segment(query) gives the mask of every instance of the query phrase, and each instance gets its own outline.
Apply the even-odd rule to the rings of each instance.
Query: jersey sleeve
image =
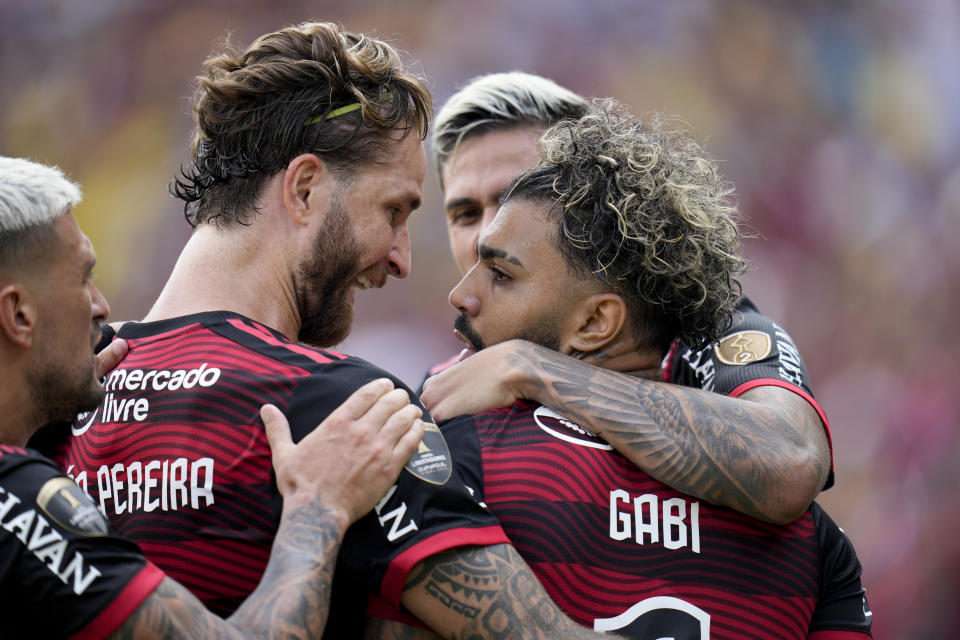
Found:
[[[851,542],[845,534],[817,503],[810,506],[817,532],[820,563],[820,587],[817,601],[810,627],[809,640],[834,640],[862,638],[871,638],[872,614],[861,581],[862,567]]]
[[[13,637],[52,637],[105,638],[128,618],[162,581],[164,574],[144,557],[137,546],[116,536],[90,498],[71,480],[62,475],[53,463],[33,452],[4,447],[0,454],[0,554],[0,592],[5,610],[18,613],[6,619],[4,634]]]
[[[439,427],[429,423],[419,449],[406,464],[397,481],[373,510],[351,527],[342,545],[337,570],[347,572],[359,581],[358,587],[370,594],[378,594],[391,605],[398,605],[407,574],[414,565],[432,555],[458,546],[469,545],[484,546],[506,542],[507,538],[495,517],[473,499],[454,462],[451,451]],[[372,379],[390,377],[398,388],[409,389],[398,379],[360,359],[347,358],[331,364],[299,386],[288,409],[288,416],[296,440],[318,424],[356,389]],[[426,422],[430,416],[422,406]],[[411,400],[420,403],[412,392]]]
[[[735,313],[730,327],[722,339],[697,352],[678,341],[673,344],[663,364],[663,380],[736,397],[751,389],[763,386],[777,386],[797,394],[810,403],[822,421],[830,449],[830,471],[824,490],[834,484],[832,439],[827,416],[813,395],[808,371],[798,350],[788,332],[759,312],[749,299],[743,298]]]

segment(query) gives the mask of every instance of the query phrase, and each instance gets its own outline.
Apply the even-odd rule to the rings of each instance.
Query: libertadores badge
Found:
[[[423,438],[417,449],[405,465],[405,469],[415,476],[426,482],[437,485],[444,485],[449,479],[452,472],[452,461],[447,444],[438,426],[432,423],[426,423]]]
[[[64,476],[50,478],[41,488],[36,499],[37,504],[48,517],[62,527],[76,534],[94,537],[102,537],[108,533],[108,523],[91,499],[75,482]]]

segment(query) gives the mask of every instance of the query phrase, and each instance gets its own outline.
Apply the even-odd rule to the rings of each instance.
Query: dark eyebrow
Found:
[[[478,205],[479,201],[475,198],[463,197],[464,198],[459,198],[443,204],[446,211],[462,206],[467,205]]]
[[[480,243],[478,243],[478,254],[481,259],[485,259],[500,258],[505,260],[522,268],[524,266],[519,259],[514,256],[508,255],[506,251]]]

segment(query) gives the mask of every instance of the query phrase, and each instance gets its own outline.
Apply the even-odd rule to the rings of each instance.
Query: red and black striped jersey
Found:
[[[811,631],[869,638],[870,618],[860,580],[861,567],[849,540],[816,504],[794,523],[783,526],[771,525],[675,491],[645,474],[587,429],[537,405],[523,401],[510,408],[452,420],[440,426],[468,485],[498,518],[511,541],[564,612],[583,625],[635,638],[720,639],[767,638],[771,639],[806,638]]]
[[[140,545],[146,556],[199,597],[213,611],[227,616],[254,590],[264,570],[283,506],[273,479],[270,450],[258,411],[265,402],[275,404],[287,415],[295,442],[315,427],[360,386],[376,378],[391,377],[399,388],[401,381],[363,360],[292,342],[271,329],[231,312],[211,312],[151,323],[125,323],[118,332],[129,344],[128,356],[105,380],[106,399],[95,411],[79,417],[56,460],[91,495],[121,534]],[[424,439],[431,450],[429,472],[413,458],[378,508],[351,527],[342,547],[335,581],[360,616],[368,594],[378,594],[396,604],[408,569],[426,556],[457,545],[494,544],[506,540],[495,519],[471,499],[453,466],[439,429]],[[342,605],[331,611],[330,630],[349,607]]]
[[[759,312],[751,300],[743,296],[734,314],[730,326],[722,339],[699,350],[692,349],[678,340],[674,341],[662,363],[663,381],[670,382],[736,397],[753,388],[761,386],[778,386],[798,394],[811,404],[822,420],[831,449],[831,467],[824,489],[830,488],[834,483],[832,443],[828,420],[825,413],[813,396],[808,372],[800,354],[792,339],[781,327]],[[459,361],[459,354],[429,369],[424,379],[451,367]]]
[[[7,638],[43,638],[62,637],[105,638],[118,628],[153,591],[164,577],[163,573],[145,558],[136,546],[116,536],[91,500],[49,460],[34,451],[0,444],[0,600],[4,613],[0,636]]]
[[[753,388],[764,386],[777,386],[798,394],[811,404],[822,420],[831,449],[831,468],[824,489],[830,488],[834,482],[831,433],[826,415],[813,396],[809,375],[804,362],[792,339],[784,329],[762,314],[748,298],[743,297],[734,313],[731,324],[722,339],[699,350],[693,350],[678,340],[673,343],[662,363],[663,380],[736,397]]]

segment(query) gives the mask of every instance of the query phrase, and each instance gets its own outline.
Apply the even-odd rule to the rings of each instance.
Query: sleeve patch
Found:
[[[405,465],[405,469],[418,478],[431,484],[444,485],[450,479],[452,472],[452,461],[446,441],[436,424],[428,423],[425,427],[423,438],[417,449]]]
[[[745,365],[762,360],[770,354],[772,346],[772,342],[768,334],[757,331],[748,330],[734,333],[723,338],[714,348],[717,359],[724,364],[737,366]]]
[[[108,533],[108,525],[106,520],[90,498],[75,482],[64,476],[59,476],[50,479],[44,483],[37,496],[36,503],[45,514],[64,529],[78,535],[101,537]]]

